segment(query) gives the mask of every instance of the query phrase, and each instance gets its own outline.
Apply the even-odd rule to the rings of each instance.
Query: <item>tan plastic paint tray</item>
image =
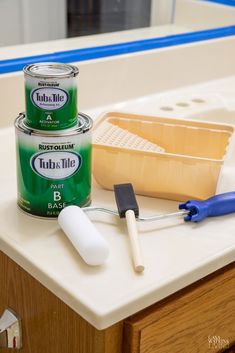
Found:
[[[95,123],[93,137],[93,174],[97,182],[105,189],[113,189],[113,184],[129,182],[133,184],[136,193],[149,196],[184,201],[188,199],[204,199],[214,195],[219,174],[234,128],[228,125],[217,124],[169,118],[144,116],[118,112],[109,112],[102,115]]]

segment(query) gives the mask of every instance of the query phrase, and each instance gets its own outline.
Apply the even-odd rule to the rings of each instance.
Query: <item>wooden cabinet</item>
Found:
[[[122,333],[122,322],[102,331],[98,331],[78,315],[19,266],[2,252],[0,252],[0,316],[8,306],[22,317],[23,347],[19,352],[26,353],[121,353]],[[10,349],[0,349],[0,353],[7,353]]]
[[[126,320],[124,326],[124,331],[125,353],[197,353],[220,352],[232,345],[235,340],[235,265],[233,264],[226,267],[182,290],[141,312]]]
[[[23,338],[23,344],[22,353],[166,353],[222,352],[222,343],[226,349],[226,341],[231,346],[235,339],[235,265],[230,265],[224,268],[131,317],[102,331],[97,330],[88,323],[2,252],[0,252],[0,316],[8,306],[16,311],[22,318]],[[1,353],[9,352],[9,349],[0,349]]]

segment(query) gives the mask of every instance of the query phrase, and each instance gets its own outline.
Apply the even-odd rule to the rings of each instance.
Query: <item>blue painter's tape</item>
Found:
[[[235,0],[202,0],[204,1],[211,2],[227,6],[235,7]]]
[[[201,41],[215,39],[223,37],[234,36],[235,34],[235,26],[229,26],[220,28],[187,33],[143,40],[130,42],[107,45],[66,51],[34,56],[4,60],[0,61],[0,74],[18,71],[22,69],[25,65],[38,62],[61,62],[65,63],[82,61],[118,55],[128,54],[136,52],[157,49],[166,47],[191,43]]]

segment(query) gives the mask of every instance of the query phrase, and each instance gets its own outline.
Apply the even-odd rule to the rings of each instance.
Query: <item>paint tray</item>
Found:
[[[117,112],[109,112],[102,115],[96,122],[93,132],[93,174],[97,182],[105,189],[113,189],[113,184],[132,183],[136,193],[153,197],[184,201],[188,199],[204,199],[214,195],[219,174],[234,128],[228,125],[183,120],[179,119],[146,116]]]

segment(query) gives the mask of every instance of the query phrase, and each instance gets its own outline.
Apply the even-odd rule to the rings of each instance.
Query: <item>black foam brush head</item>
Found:
[[[127,210],[133,210],[137,218],[139,215],[139,208],[136,199],[133,187],[131,183],[128,183],[124,184],[118,184],[114,185],[114,190],[116,202],[120,218],[125,218],[125,214]]]

